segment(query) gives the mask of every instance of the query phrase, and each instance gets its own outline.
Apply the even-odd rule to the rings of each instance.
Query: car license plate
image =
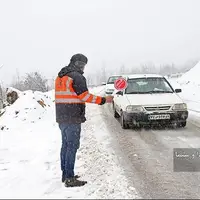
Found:
[[[150,120],[155,120],[166,119],[170,119],[170,115],[168,114],[161,114],[159,115],[149,115],[148,118]]]

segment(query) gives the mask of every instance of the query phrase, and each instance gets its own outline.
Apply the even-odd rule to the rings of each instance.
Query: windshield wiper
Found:
[[[125,93],[128,94],[144,94],[146,92],[128,92],[130,93]]]
[[[130,92],[125,94],[146,94],[159,93],[174,93],[171,91],[161,91],[157,90],[159,91],[154,91],[140,92]]]
[[[146,93],[174,93],[171,91],[167,91],[158,90],[154,91],[149,91]]]

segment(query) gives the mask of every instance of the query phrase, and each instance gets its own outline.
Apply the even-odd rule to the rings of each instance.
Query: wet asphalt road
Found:
[[[132,129],[124,130],[122,129],[118,120],[114,118],[112,109],[110,105],[106,105],[102,107],[102,114],[106,123],[112,139],[111,144],[119,159],[121,166],[124,170],[124,173],[127,177],[131,186],[135,187],[142,198],[161,199],[159,198],[172,199],[179,199],[183,198],[192,199],[200,199],[200,172],[174,172],[173,167],[173,148],[200,148],[200,128],[189,121],[185,128],[179,128],[175,129],[171,128],[156,128],[145,130],[146,129],[136,130]]]

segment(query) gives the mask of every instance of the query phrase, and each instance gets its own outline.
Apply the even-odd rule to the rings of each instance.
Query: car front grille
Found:
[[[148,106],[150,107],[144,107],[146,111],[165,111],[169,110],[171,106],[150,106],[152,107]]]

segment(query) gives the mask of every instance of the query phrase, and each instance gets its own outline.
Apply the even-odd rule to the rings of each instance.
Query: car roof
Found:
[[[132,74],[128,75],[121,75],[124,77],[129,79],[140,78],[163,78],[163,76],[158,74]]]
[[[121,75],[114,74],[116,75],[112,75],[107,78],[114,77],[127,77],[129,75],[125,74],[119,74]]]
[[[116,77],[120,76],[119,77],[123,75],[111,75],[110,77],[109,75],[109,79],[111,77],[115,77],[118,76]]]

